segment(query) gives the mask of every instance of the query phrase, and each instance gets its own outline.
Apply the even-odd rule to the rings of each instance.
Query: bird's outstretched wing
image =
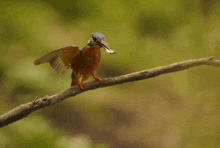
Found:
[[[73,62],[77,55],[81,53],[78,46],[67,46],[51,52],[41,57],[40,57],[34,61],[34,65],[38,65],[43,63],[47,63],[47,61],[50,65],[57,73],[64,74],[65,70],[68,69]]]

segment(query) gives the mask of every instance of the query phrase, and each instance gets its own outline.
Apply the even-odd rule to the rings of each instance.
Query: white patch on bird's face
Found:
[[[94,42],[93,38],[91,36],[89,42],[92,41]]]

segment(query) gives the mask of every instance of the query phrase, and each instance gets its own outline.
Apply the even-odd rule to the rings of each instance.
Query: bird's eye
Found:
[[[93,41],[96,42],[96,38],[93,37]]]

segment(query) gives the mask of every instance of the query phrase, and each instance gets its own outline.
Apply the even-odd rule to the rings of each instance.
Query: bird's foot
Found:
[[[99,81],[100,83],[101,81],[101,79],[94,76],[93,77],[94,79]]]
[[[80,83],[77,79],[76,81],[78,84],[81,90],[82,89],[83,91],[82,83]]]

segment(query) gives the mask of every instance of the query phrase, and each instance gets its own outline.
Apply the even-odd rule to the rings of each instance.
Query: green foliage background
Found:
[[[38,66],[32,65],[35,59],[49,52],[68,45],[77,45],[81,48],[86,44],[92,32],[100,32],[104,34],[108,45],[118,54],[110,56],[102,49],[102,59],[97,71],[97,76],[101,78],[117,76],[124,74],[151,68],[189,59],[213,56],[220,60],[219,48],[220,44],[220,2],[216,0],[137,0],[107,0],[103,1],[91,0],[54,1],[50,0],[43,1],[39,0],[28,1],[22,0],[1,0],[0,5],[0,89],[1,96],[0,103],[0,113],[3,114],[21,104],[31,101],[37,96],[51,95],[64,90],[70,86],[70,70],[62,76],[56,73],[46,64]],[[208,66],[202,66],[187,70],[137,82],[128,83],[90,91],[68,99],[59,104],[36,112],[26,118],[0,129],[0,147],[14,148],[19,147],[79,147],[84,148],[131,147],[174,148],[179,147],[190,148],[204,148],[209,147],[216,148],[220,146],[220,116],[219,112],[220,102],[220,72],[219,68]]]

